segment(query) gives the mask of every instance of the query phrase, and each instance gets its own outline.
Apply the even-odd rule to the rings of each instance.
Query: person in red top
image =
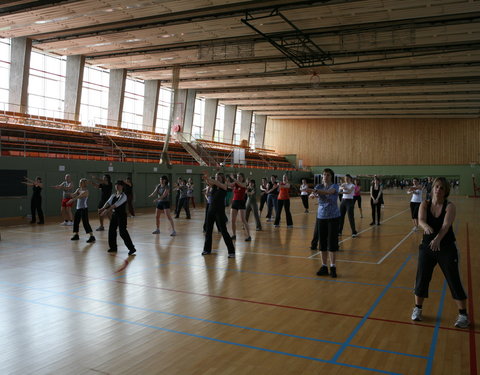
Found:
[[[239,212],[245,230],[247,235],[245,241],[251,241],[251,238],[247,220],[246,219],[246,203],[245,199],[246,189],[246,184],[245,177],[243,173],[237,173],[237,179],[232,175],[233,182],[231,186],[233,190],[233,198],[231,210],[231,222],[233,235],[232,236],[232,240],[236,240],[236,220]]]
[[[279,227],[280,220],[281,216],[282,208],[285,207],[287,226],[289,228],[293,227],[293,223],[292,216],[290,210],[290,199],[289,194],[290,184],[287,175],[283,175],[283,180],[279,184],[278,207],[276,214],[274,225],[275,227]]]

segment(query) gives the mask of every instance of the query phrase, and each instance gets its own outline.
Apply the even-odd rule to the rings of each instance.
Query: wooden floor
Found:
[[[129,222],[129,230],[138,251],[136,257],[129,257],[121,239],[118,255],[107,254],[107,232],[97,233],[97,243],[90,245],[83,231],[79,242],[70,241],[72,227],[63,227],[52,221],[43,226],[23,224],[1,227],[0,262],[0,374],[375,374],[477,374],[480,362],[479,324],[467,331],[452,327],[458,311],[438,267],[431,285],[430,298],[424,303],[424,321],[415,324],[410,320],[418,245],[422,234],[412,232],[407,195],[387,195],[381,226],[370,227],[370,209],[364,196],[364,219],[355,210],[359,238],[342,237],[337,264],[339,279],[315,276],[320,264],[319,255],[309,249],[316,209],[313,201],[310,214],[304,214],[298,198],[292,200],[294,229],[274,228],[272,223],[264,223],[264,232],[252,232],[253,242],[243,242],[244,234],[237,231],[237,258],[228,260],[225,245],[218,234],[214,234],[214,254],[201,257],[203,243],[202,226],[204,212],[202,208],[193,209],[192,220],[176,219],[178,237],[170,237],[167,222],[162,220],[161,235],[151,235],[154,225],[153,210],[143,210]],[[469,296],[469,314],[473,321],[480,310],[480,236],[480,200],[452,197],[457,206],[456,235],[461,254],[462,277]],[[97,218],[91,213],[92,226],[97,227]],[[343,234],[351,232],[347,220]]]

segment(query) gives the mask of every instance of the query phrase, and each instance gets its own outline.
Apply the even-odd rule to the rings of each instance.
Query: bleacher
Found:
[[[0,148],[2,156],[38,157],[69,159],[118,161],[149,163],[158,163],[167,138],[165,134],[101,125],[90,127],[83,126],[77,121],[38,116],[7,111],[0,111]],[[192,144],[201,147],[216,161],[216,165],[268,169],[294,170],[294,168],[286,159],[270,150],[259,150],[253,151],[245,146],[245,154],[246,164],[234,165],[232,161],[233,149],[240,147],[235,145],[205,140],[195,140]],[[197,161],[175,138],[171,136],[168,147],[168,156],[171,164],[199,165]]]

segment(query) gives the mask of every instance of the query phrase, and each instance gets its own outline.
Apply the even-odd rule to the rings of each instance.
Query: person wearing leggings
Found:
[[[28,186],[32,186],[33,190],[33,194],[31,200],[31,219],[30,223],[35,225],[36,221],[36,213],[38,213],[39,220],[37,224],[44,224],[44,216],[42,208],[42,200],[41,193],[43,186],[41,177],[37,176],[34,181],[24,176],[25,181],[23,183]]]
[[[348,217],[352,233],[352,237],[357,237],[357,233],[355,225],[354,210],[354,192],[355,186],[352,177],[348,173],[345,177],[345,181],[340,187],[340,192],[343,194],[340,206],[340,215],[341,213],[339,224],[339,235],[342,235],[346,213]]]
[[[285,212],[286,218],[287,228],[293,228],[293,223],[292,216],[290,210],[290,199],[289,194],[290,184],[287,175],[283,175],[282,180],[279,184],[279,192],[277,200],[277,204],[278,208],[276,212],[274,227],[279,227],[281,216],[282,209],[285,208]]]
[[[452,226],[456,215],[456,206],[447,199],[450,192],[450,185],[444,177],[440,177],[433,180],[431,195],[431,199],[421,203],[419,211],[419,225],[424,231],[423,239],[419,247],[418,263],[415,284],[415,305],[411,317],[412,321],[422,321],[422,316],[424,299],[428,297],[429,286],[434,269],[438,263],[445,277],[459,312],[454,326],[458,328],[466,328],[470,325],[466,305],[467,296],[462,284],[459,271],[459,257]]]
[[[381,206],[383,203],[383,190],[380,181],[375,174],[370,190],[370,194],[372,211],[372,221],[369,225],[376,225],[374,224],[380,225]]]
[[[267,189],[268,191],[267,184],[267,178],[262,178],[261,181],[260,189],[261,193],[260,198],[260,204],[259,211],[260,217],[264,206],[267,201]]]
[[[216,223],[221,233],[228,250],[228,258],[235,258],[235,247],[232,239],[227,229],[225,218],[225,202],[227,186],[225,177],[223,173],[217,173],[214,179],[209,178],[208,173],[205,173],[203,177],[204,181],[211,187],[211,191],[212,199],[207,212],[207,218],[205,240],[202,255],[209,255],[212,251],[212,237],[214,224]]]
[[[314,235],[311,245],[312,249],[317,247],[318,241],[320,244],[320,248],[322,260],[322,265],[316,274],[319,276],[325,276],[329,275],[333,278],[337,278],[336,257],[339,248],[338,239],[338,233],[340,212],[337,205],[339,186],[334,183],[334,172],[329,168],[325,168],[322,174],[323,183],[317,185],[311,191],[314,196],[318,198],[319,205],[318,206],[316,224]],[[330,261],[330,273],[327,264],[328,257]]]
[[[308,213],[309,211],[309,194],[308,190],[309,188],[306,179],[302,179],[302,182],[300,186],[300,195],[304,209],[305,209],[304,213]]]
[[[422,202],[423,189],[419,182],[418,178],[415,178],[412,180],[413,184],[407,191],[407,193],[412,195],[410,202],[410,206],[412,221],[414,226],[412,231],[416,232],[418,229],[418,215],[420,206]]]
[[[114,193],[99,211],[99,215],[107,215],[111,213],[111,217],[108,234],[108,240],[109,246],[108,253],[117,253],[117,227],[119,230],[120,236],[123,240],[125,245],[129,250],[128,255],[133,255],[136,251],[129,234],[127,230],[127,197],[124,191],[125,182],[119,179],[115,184],[115,195]]]
[[[79,227],[80,221],[82,222],[85,232],[89,235],[89,239],[85,242],[92,243],[96,241],[91,227],[89,223],[88,212],[88,207],[87,203],[89,194],[87,187],[88,180],[84,178],[82,178],[79,183],[79,187],[71,196],[69,204],[73,204],[74,201],[76,201],[76,211],[74,216],[73,229],[73,236],[71,239],[73,242],[79,240]]]

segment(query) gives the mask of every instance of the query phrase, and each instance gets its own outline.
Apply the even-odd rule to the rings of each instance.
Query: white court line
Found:
[[[409,208],[408,208],[386,219],[381,222],[382,224],[404,213],[410,210]],[[374,225],[359,232],[357,233],[359,234],[372,230],[377,226]],[[313,258],[322,253],[320,252],[322,251],[317,251],[317,252],[309,257],[309,258]],[[350,240],[354,239],[350,237],[339,242],[339,245],[349,240]]]
[[[414,231],[412,230],[396,245],[383,257],[375,264],[380,264],[394,252],[404,241],[414,233]]]

